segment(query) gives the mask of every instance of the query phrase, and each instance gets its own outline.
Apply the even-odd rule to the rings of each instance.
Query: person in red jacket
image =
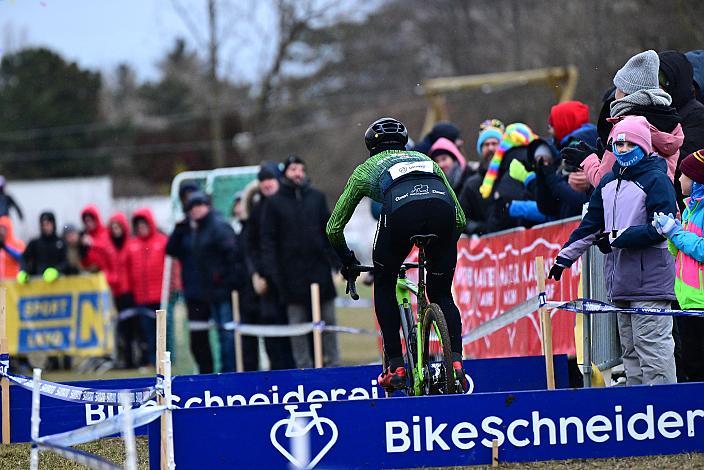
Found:
[[[165,253],[167,237],[157,229],[152,212],[147,208],[141,208],[134,212],[132,218],[132,226],[135,236],[128,241],[126,248],[126,262],[129,285],[134,298],[134,302],[140,313],[139,318],[141,334],[145,345],[145,354],[140,365],[155,364],[156,331],[155,318],[155,310],[159,308],[161,298]]]
[[[84,227],[81,237],[81,243],[84,255],[82,256],[81,263],[85,270],[92,272],[102,271],[108,279],[112,273],[110,252],[111,248],[110,236],[108,231],[102,223],[98,208],[92,204],[85,206],[81,213],[81,217]]]
[[[136,363],[133,356],[133,345],[137,339],[136,333],[140,330],[139,321],[135,313],[133,296],[131,290],[127,268],[127,245],[130,239],[129,223],[125,214],[118,212],[111,216],[108,222],[108,228],[110,236],[110,252],[112,272],[109,278],[110,287],[118,314],[117,335],[118,366],[125,368],[134,368]]]

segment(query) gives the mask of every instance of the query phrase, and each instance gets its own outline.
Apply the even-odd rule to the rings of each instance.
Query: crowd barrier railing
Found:
[[[622,363],[620,341],[616,313],[585,317],[583,323],[583,349],[584,353],[583,366],[584,386],[591,386],[592,363],[601,371],[606,371]],[[608,300],[604,268],[605,256],[595,247],[591,247],[583,258],[582,290],[583,297],[604,302]]]

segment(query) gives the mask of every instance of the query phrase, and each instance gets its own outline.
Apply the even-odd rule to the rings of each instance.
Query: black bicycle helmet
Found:
[[[408,140],[408,132],[406,126],[395,118],[385,117],[377,120],[369,126],[365,133],[365,143],[368,150],[370,151],[382,144],[397,144],[404,147]]]

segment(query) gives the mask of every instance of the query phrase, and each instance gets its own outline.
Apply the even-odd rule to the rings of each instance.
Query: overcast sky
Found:
[[[156,63],[173,45],[175,37],[184,37],[193,49],[197,47],[193,34],[176,11],[172,0],[0,0],[0,42],[1,54],[5,54],[24,46],[42,45],[55,50],[69,60],[77,61],[82,66],[109,72],[122,62],[127,62],[135,68],[140,79],[152,79],[157,77]],[[234,11],[233,6],[252,9],[252,3],[241,0],[232,0],[229,8],[222,12],[222,30],[227,39],[224,51],[221,72],[238,80],[252,80],[266,63],[268,38],[266,34],[272,15],[261,5],[253,13],[255,20],[248,26],[259,32],[260,37],[254,38],[252,34],[244,34],[241,27],[233,28],[235,19],[242,16],[243,11]],[[177,0],[199,31],[203,39],[207,38],[206,0]]]

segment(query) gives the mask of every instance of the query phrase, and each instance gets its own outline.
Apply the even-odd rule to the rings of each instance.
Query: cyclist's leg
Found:
[[[375,268],[374,295],[375,312],[383,335],[384,350],[387,360],[392,359],[396,361],[402,357],[402,349],[399,334],[401,320],[395,293],[395,287],[400,266],[410,250],[411,245],[408,239],[400,239],[394,235],[392,220],[395,214],[382,214],[380,219],[375,240],[373,252],[373,260]],[[393,367],[400,367],[404,364],[395,363]]]
[[[427,230],[438,235],[438,239],[429,244],[426,253],[428,269],[426,277],[428,298],[432,303],[436,303],[442,310],[447,323],[451,342],[451,348],[455,356],[455,360],[461,360],[462,352],[462,341],[461,337],[462,329],[460,312],[454,301],[451,291],[457,256],[457,240],[455,232],[454,208],[443,201],[439,200],[433,204],[425,207]]]

